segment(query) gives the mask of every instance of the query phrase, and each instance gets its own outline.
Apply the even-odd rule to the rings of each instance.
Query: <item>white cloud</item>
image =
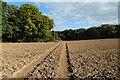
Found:
[[[72,23],[78,25],[83,24],[87,23],[85,24],[90,24],[99,25],[103,23],[111,23],[111,24],[119,22],[117,21],[118,19],[118,7],[117,2],[76,2],[78,3],[74,2],[62,2],[60,3],[44,3],[46,7],[47,8],[51,11],[48,13],[50,17],[54,19],[56,24],[60,26],[62,25],[66,25],[69,24],[69,22],[65,22],[66,19],[66,21],[69,20],[67,21],[71,20],[75,20],[75,22],[70,23],[71,25]]]

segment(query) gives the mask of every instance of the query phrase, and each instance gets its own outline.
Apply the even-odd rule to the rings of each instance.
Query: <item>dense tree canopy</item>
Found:
[[[97,39],[112,38],[120,38],[120,25],[113,25],[109,24],[105,24],[103,25],[102,25],[98,27],[95,26],[87,29],[81,28],[82,29],[72,30],[72,29],[61,31],[55,32],[58,33],[59,37],[63,40],[78,40],[93,39]]]
[[[51,30],[54,26],[54,21],[47,16],[43,15],[39,10],[39,9],[34,6],[30,4],[24,4],[19,7],[13,5],[9,5],[5,2],[3,2],[2,5],[3,9],[2,7],[2,27],[3,25],[2,30],[2,41],[16,42],[21,41],[19,42],[23,41],[27,41],[31,42],[36,41],[50,41],[54,39],[52,35],[52,31]]]

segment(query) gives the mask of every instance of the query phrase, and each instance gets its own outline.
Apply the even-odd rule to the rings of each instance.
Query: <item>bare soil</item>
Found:
[[[67,67],[68,69],[67,63],[68,65],[67,60],[66,47],[65,42],[62,43],[64,43],[62,51],[60,57],[60,66],[58,71],[59,75],[59,78],[68,78],[68,72]]]
[[[73,73],[75,77],[82,78],[91,78],[89,77],[98,78],[118,78],[119,70],[118,71],[119,66],[118,53],[119,55],[118,40],[116,39],[105,39],[101,40],[94,40],[78,41],[68,42],[68,51],[69,49],[70,60],[72,65]]]
[[[97,40],[90,40],[70,41],[65,41],[49,43],[3,43],[2,46],[2,76],[5,78],[10,78],[11,76],[14,78],[60,78],[100,78],[105,79],[110,78],[114,79],[115,78],[119,79],[119,65],[120,63],[118,59],[119,58],[119,54],[118,39],[99,39]]]
[[[5,43],[3,44],[2,45],[2,73],[3,75],[1,76],[9,78],[12,77],[13,74],[20,71],[22,69],[27,65],[39,58],[41,56],[45,54],[43,53],[47,51],[59,43]]]

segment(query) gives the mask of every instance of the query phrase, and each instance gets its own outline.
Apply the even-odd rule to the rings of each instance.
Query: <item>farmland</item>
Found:
[[[118,70],[119,64],[118,55],[119,51],[118,44],[118,39],[100,39],[96,40],[90,40],[70,41],[51,42],[43,43],[2,43],[2,77],[5,78],[92,78],[118,78]]]
[[[31,44],[25,43],[26,44],[22,43],[16,43],[12,44],[8,43],[8,44],[6,43],[2,45],[2,53],[3,53],[2,55],[3,59],[2,64],[3,62],[2,66],[4,78],[6,76],[11,76],[12,74],[13,73],[21,68],[26,65],[30,63],[31,61],[36,59],[40,56],[42,56],[43,52],[51,48],[51,47],[56,45],[56,43],[48,43],[50,44],[46,43],[47,44],[39,43],[41,44],[37,43],[39,44],[35,43],[29,43]]]

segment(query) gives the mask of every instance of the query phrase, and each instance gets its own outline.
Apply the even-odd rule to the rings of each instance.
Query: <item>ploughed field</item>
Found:
[[[44,54],[44,52],[48,50],[52,47],[58,44],[56,43],[4,43],[6,44],[2,44],[2,71],[3,77],[11,77],[14,72],[19,70],[23,67],[30,63],[32,63],[30,62],[38,58],[42,55]]]
[[[120,67],[119,65],[118,54],[119,56],[118,39],[99,39],[97,40],[90,40],[70,41],[53,42],[43,43],[3,43],[2,46],[2,77],[5,78],[100,78],[104,79],[109,78],[119,78],[119,72],[118,67]]]
[[[70,56],[70,60],[73,72],[71,73],[75,76],[81,78],[91,77],[96,78],[96,77],[99,78],[110,78],[117,77],[119,73],[118,66],[119,68],[118,61],[119,61],[118,58],[118,52],[119,54],[118,45],[118,40],[114,40],[116,39],[112,40],[93,40],[85,41],[81,41],[77,42],[79,41],[68,42],[68,51]]]

